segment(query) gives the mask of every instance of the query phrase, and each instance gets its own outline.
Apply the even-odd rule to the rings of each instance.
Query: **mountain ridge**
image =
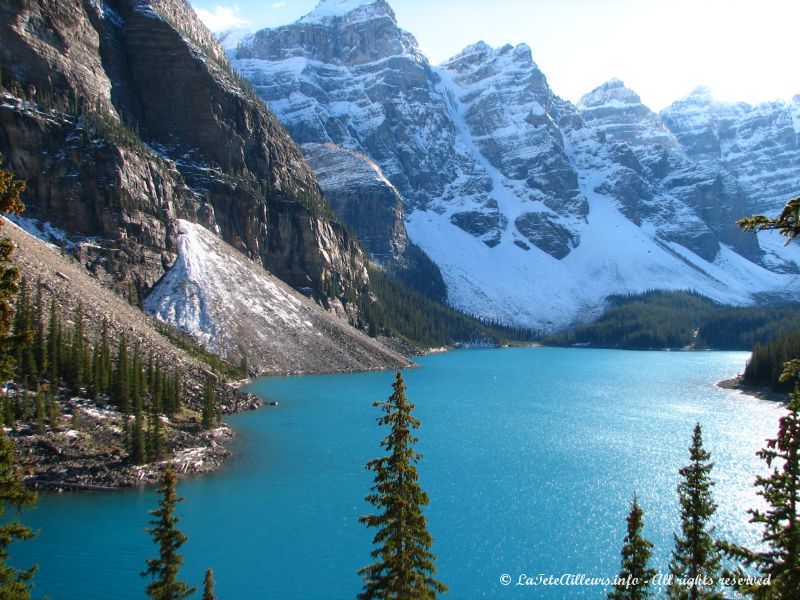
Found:
[[[308,34],[309,24],[303,21],[258,33],[231,54],[233,63],[302,144],[334,144],[363,154],[376,163],[403,198],[408,238],[423,249],[442,270],[452,307],[495,320],[553,330],[591,317],[608,295],[640,292],[661,286],[671,289],[696,289],[720,301],[744,304],[790,295],[798,258],[766,237],[742,234],[734,222],[764,203],[748,195],[738,171],[726,160],[695,161],[686,148],[687,142],[619,80],[589,93],[578,107],[555,96],[526,45],[493,47],[479,41],[435,68],[415,52],[399,51],[365,62],[367,44],[387,28],[387,19],[353,25],[341,16],[314,23],[317,38]],[[348,47],[361,61],[348,63],[325,49],[357,39],[364,47]],[[788,168],[800,157],[796,136],[780,154]],[[775,210],[787,200],[776,185],[769,209]],[[631,268],[630,241],[636,239],[638,272]],[[403,37],[395,22],[388,34],[393,41]],[[624,238],[602,233],[618,227]],[[580,249],[590,239],[592,250]]]

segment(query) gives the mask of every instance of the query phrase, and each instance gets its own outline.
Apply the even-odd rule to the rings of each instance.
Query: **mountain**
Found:
[[[269,105],[326,181],[330,163],[316,164],[312,154],[333,146],[374,163],[402,199],[407,237],[437,264],[445,282],[448,303],[460,310],[494,320],[552,330],[593,317],[609,295],[659,288],[696,290],[722,302],[745,304],[793,295],[798,256],[771,237],[742,234],[734,222],[760,206],[774,211],[791,196],[792,181],[781,183],[795,156],[799,120],[755,118],[766,109],[738,109],[762,143],[749,134],[739,144],[739,165],[726,140],[724,159],[703,158],[691,150],[691,135],[706,135],[678,127],[679,105],[657,115],[620,81],[610,81],[585,96],[576,106],[555,96],[526,44],[493,48],[480,41],[437,67],[430,66],[411,34],[399,28],[392,8],[383,0],[322,0],[316,9],[292,25],[258,31],[230,52],[233,65]],[[781,157],[788,166],[772,170],[771,191],[753,194],[768,178],[748,187],[746,177],[770,162],[770,157]],[[341,173],[337,185],[355,195],[371,195],[369,178]],[[384,227],[384,250],[399,229]],[[759,155],[748,159],[744,146]]]
[[[358,302],[370,299],[367,260],[357,240],[332,212],[303,154],[275,117],[231,67],[223,49],[184,0],[67,0],[47,3],[17,0],[0,4],[0,153],[13,173],[27,181],[25,222],[42,237],[55,238],[96,277],[138,305],[155,306],[148,297],[160,282],[176,281],[186,274],[183,238],[195,222],[258,266],[248,265],[248,277],[261,281],[274,276],[313,299],[321,307],[355,324],[360,320]],[[231,332],[245,328],[251,314],[244,310],[224,314]],[[346,368],[345,352],[330,352],[321,370]],[[303,302],[303,316],[320,327],[334,327],[324,319]],[[367,366],[397,367],[399,358],[387,352]],[[235,281],[227,280],[230,295],[250,292]],[[345,345],[357,354],[360,340]],[[286,361],[297,348],[287,348]],[[176,312],[192,310],[171,305]]]
[[[352,237],[335,221],[325,217],[326,205],[314,176],[285,130],[235,75],[221,47],[183,0],[121,0],[99,3],[69,0],[57,3],[17,2],[0,7],[3,44],[0,56],[5,88],[0,116],[0,150],[17,175],[28,180],[27,215],[62,229],[79,245],[77,252],[100,277],[142,299],[175,259],[178,215],[200,223],[295,287],[310,287],[321,297],[321,290],[361,289],[368,283],[362,254]]]
[[[707,89],[698,88],[691,94],[661,112],[662,121],[674,134],[688,157],[698,163],[722,168],[734,175],[748,200],[748,214],[776,210],[776,199],[788,199],[797,195],[800,183],[800,94],[790,102],[768,102],[753,106],[743,103],[734,104],[715,101]]]

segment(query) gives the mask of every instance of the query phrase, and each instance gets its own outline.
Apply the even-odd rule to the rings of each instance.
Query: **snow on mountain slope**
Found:
[[[144,308],[161,320],[186,332],[207,347],[237,365],[243,355],[252,369],[265,374],[289,372],[331,372],[404,367],[409,364],[404,358],[350,327],[347,323],[332,316],[199,225],[179,220],[178,259],[146,299]]]
[[[307,147],[332,143],[373,160],[403,199],[408,236],[438,264],[447,283],[449,303],[466,312],[507,322],[552,329],[588,319],[601,308],[607,295],[658,288],[695,289],[723,302],[750,303],[766,296],[793,295],[797,257],[786,253],[774,239],[743,234],[734,223],[753,204],[737,178],[747,169],[695,159],[686,139],[661,116],[646,108],[634,92],[615,79],[589,93],[577,107],[555,96],[525,44],[493,48],[482,42],[470,46],[440,66],[432,69],[418,49],[412,35],[398,28],[391,9],[385,1],[323,0],[314,12],[292,25],[259,32],[234,52],[234,62],[295,137]],[[353,175],[346,183],[355,196],[369,187],[365,178]],[[333,187],[344,194],[340,172]]]
[[[675,135],[688,156],[702,165],[719,166],[734,175],[748,199],[747,214],[776,210],[779,206],[800,193],[800,122],[797,117],[800,100],[797,96],[790,102],[775,101],[752,106],[744,103],[733,104],[716,101],[707,89],[699,88],[687,97],[676,102],[661,112],[663,121]]]

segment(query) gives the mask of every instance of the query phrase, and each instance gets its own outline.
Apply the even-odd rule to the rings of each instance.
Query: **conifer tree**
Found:
[[[60,327],[55,296],[54,295],[51,299],[47,338],[48,372],[48,377],[52,386],[58,386],[58,381],[61,374],[59,369],[60,365]]]
[[[613,600],[643,600],[654,597],[651,591],[651,584],[656,572],[649,564],[653,546],[651,542],[645,539],[642,534],[643,526],[643,511],[639,505],[635,494],[631,504],[631,509],[627,519],[627,532],[621,552],[621,568],[615,589],[608,593],[608,599]]]
[[[435,599],[438,593],[445,593],[448,587],[431,577],[436,573],[435,558],[431,551],[432,540],[422,508],[429,503],[429,498],[419,485],[416,464],[422,456],[413,447],[418,440],[412,433],[421,424],[412,414],[414,406],[406,397],[402,375],[398,371],[393,387],[394,393],[383,403],[378,403],[384,414],[377,419],[378,424],[391,426],[389,433],[380,443],[388,455],[367,462],[367,469],[374,472],[374,485],[366,500],[376,508],[377,513],[360,517],[360,522],[377,530],[372,542],[377,546],[371,553],[374,563],[359,570],[364,579],[364,589],[358,597],[362,600],[381,599]]]
[[[19,274],[17,268],[10,262],[14,247],[12,242],[6,237],[1,237],[0,242],[0,381],[5,381],[11,378],[13,366],[12,344],[9,332],[14,319],[14,311],[11,300],[17,295],[19,290],[18,286]],[[0,168],[0,213],[20,214],[24,209],[24,205],[21,200],[21,195],[26,186],[25,182],[16,179],[10,171]],[[0,155],[0,164],[3,159]]]
[[[681,509],[681,533],[674,536],[675,544],[670,563],[670,574],[674,578],[668,589],[668,597],[673,600],[722,600],[723,596],[719,591],[720,563],[720,554],[712,537],[714,529],[708,524],[717,507],[712,498],[711,488],[714,484],[710,477],[713,466],[709,453],[703,447],[701,426],[698,422],[695,427],[690,450],[690,464],[679,470],[682,479],[677,488]]]
[[[38,371],[35,361],[34,346],[33,313],[26,279],[24,277],[20,284],[20,291],[16,302],[13,332],[14,344],[16,348],[16,358],[18,379],[26,388],[30,388],[37,375]]]
[[[756,598],[765,597],[777,600],[797,600],[800,587],[800,519],[797,514],[800,503],[800,392],[796,389],[788,406],[789,412],[780,419],[777,438],[766,441],[768,446],[757,453],[773,471],[767,476],[757,476],[755,484],[761,488],[758,493],[766,502],[767,510],[750,510],[751,522],[763,525],[762,541],[769,547],[761,551],[754,551],[735,544],[725,542],[720,545],[726,555],[742,564],[733,575],[737,576],[744,575],[744,568],[755,568],[760,575],[769,578],[770,584],[768,589],[759,584],[738,586],[736,591]]]
[[[190,596],[196,590],[178,579],[179,569],[183,562],[183,556],[178,551],[188,538],[176,528],[179,519],[175,515],[176,505],[184,499],[176,495],[176,484],[177,478],[174,470],[169,468],[164,473],[160,490],[162,497],[159,503],[159,508],[149,512],[155,518],[149,522],[153,527],[145,530],[153,536],[155,542],[159,547],[159,558],[145,560],[148,568],[140,574],[153,579],[146,587],[147,595],[154,600],[181,600]]]
[[[214,385],[209,376],[206,381],[204,388],[204,401],[202,411],[202,419],[201,424],[202,428],[207,430],[213,428],[215,417],[214,394]]]
[[[71,387],[76,391],[84,387],[85,383],[86,369],[86,353],[84,337],[83,316],[82,304],[80,302],[76,308],[70,350],[70,365],[71,367],[70,380]]]
[[[36,534],[16,519],[8,520],[2,519],[0,527],[0,598],[12,600],[22,600],[29,599],[32,586],[32,579],[37,569],[36,565],[21,572],[8,564],[10,544],[18,540],[23,541],[33,538]],[[10,506],[19,513],[23,507],[33,506],[37,499],[36,494],[28,490],[21,481],[16,469],[13,446],[0,428],[0,520],[4,515]]]
[[[34,325],[35,333],[34,349],[35,359],[38,369],[38,377],[44,376],[47,370],[47,351],[46,336],[44,320],[44,309],[43,286],[40,278],[37,278]]]
[[[214,580],[213,570],[210,568],[208,568],[205,575],[204,580],[204,586],[203,591],[202,600],[218,600],[214,592],[215,581]]]
[[[131,384],[130,365],[128,357],[128,350],[125,335],[123,334],[120,339],[117,356],[116,369],[114,375],[114,397],[116,405],[120,411],[126,414],[130,413],[131,407]]]

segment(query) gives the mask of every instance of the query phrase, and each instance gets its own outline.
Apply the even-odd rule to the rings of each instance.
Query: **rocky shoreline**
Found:
[[[24,481],[30,488],[44,491],[111,490],[156,483],[165,469],[171,467],[182,477],[217,471],[231,454],[228,444],[234,439],[235,432],[228,424],[222,423],[209,430],[202,429],[197,411],[185,407],[172,419],[161,416],[163,456],[144,465],[132,464],[129,457],[129,436],[126,430],[131,424],[131,418],[107,405],[100,405],[79,396],[58,401],[60,416],[56,424],[38,430],[32,423],[3,428],[15,446]],[[240,390],[234,385],[224,385],[217,401],[222,414],[231,414],[259,408],[263,403],[260,398]]]
[[[786,404],[788,401],[788,394],[775,391],[768,387],[754,386],[744,384],[742,378],[737,376],[733,378],[719,381],[714,385],[721,388],[735,390],[743,394],[763,400],[778,402]]]

